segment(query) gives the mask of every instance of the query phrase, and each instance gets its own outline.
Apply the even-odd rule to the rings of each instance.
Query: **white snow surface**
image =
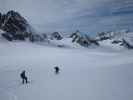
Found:
[[[133,50],[117,49],[108,47],[107,43],[101,47],[97,48],[88,48],[90,49],[82,48],[76,48],[69,44],[69,40],[65,40],[71,48],[62,48],[45,45],[40,45],[27,42],[11,42],[0,40],[0,100],[133,100]],[[21,80],[19,75],[22,70],[26,70],[26,73],[30,82],[29,84],[22,85]],[[53,66],[59,66],[61,70],[59,74],[55,75]],[[63,43],[65,42],[60,42]]]
[[[131,33],[125,34],[124,38],[129,44],[133,46],[133,32],[129,32]]]
[[[0,34],[4,32],[4,31],[0,29]]]

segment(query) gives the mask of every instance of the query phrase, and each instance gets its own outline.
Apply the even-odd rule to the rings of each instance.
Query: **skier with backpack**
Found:
[[[55,71],[55,74],[58,74],[60,70],[61,69],[57,66],[54,67]]]
[[[28,83],[28,79],[26,75],[25,76],[25,72],[27,71],[23,70],[20,75],[20,76],[22,80],[22,84],[26,84],[25,83],[27,84]]]

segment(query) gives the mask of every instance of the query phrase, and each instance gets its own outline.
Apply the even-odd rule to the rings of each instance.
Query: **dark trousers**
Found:
[[[55,70],[55,74],[59,74],[59,70]]]
[[[22,81],[23,85],[25,82],[27,85],[28,82],[27,77],[23,77],[25,78],[22,78]]]

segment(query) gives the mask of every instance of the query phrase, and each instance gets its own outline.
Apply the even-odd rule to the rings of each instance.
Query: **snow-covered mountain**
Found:
[[[33,30],[31,26],[26,19],[19,14],[19,13],[12,10],[10,11],[9,11],[5,14],[1,14],[0,12],[0,29],[5,30],[3,31],[8,32],[3,35],[3,36],[9,40],[18,39],[23,40],[23,38],[27,37],[34,32],[33,31]]]
[[[24,40],[28,37],[30,42],[45,42],[50,44],[47,45],[51,45],[50,43],[59,47],[63,47],[68,46],[67,42],[65,45],[64,39],[66,42],[67,38],[69,42],[71,39],[71,43],[69,43],[70,47],[74,44],[74,45],[77,44],[84,47],[98,46],[104,45],[105,41],[109,41],[106,43],[110,43],[110,45],[114,45],[114,47],[119,44],[120,47],[123,46],[127,48],[133,48],[133,44],[132,33],[131,33],[126,30],[119,31],[113,32],[104,32],[98,33],[96,37],[91,38],[88,34],[84,33],[86,34],[81,33],[83,32],[77,31],[76,32],[71,34],[69,32],[69,36],[66,37],[66,35],[62,34],[59,32],[52,32],[54,33],[47,35],[49,34],[36,34],[33,30],[31,26],[26,19],[19,14],[19,13],[12,10],[13,11],[8,11],[7,14],[1,14],[0,12],[0,29],[4,30],[4,33],[1,33],[2,36],[6,38],[6,39],[10,41],[15,40]],[[42,43],[40,44],[44,44],[46,43]],[[104,39],[104,43],[103,41]]]
[[[105,32],[99,33],[97,39],[100,41],[106,41],[104,42],[109,41],[110,41],[111,46],[113,43],[114,46],[119,44],[119,46],[123,46],[129,49],[132,49],[133,47],[133,32],[130,32],[122,30],[123,31],[115,32]]]
[[[30,27],[30,26],[27,20],[19,14],[19,13],[12,10],[10,11],[9,11],[5,14],[1,14],[0,12],[0,28],[7,32],[13,33],[22,32],[31,32]]]

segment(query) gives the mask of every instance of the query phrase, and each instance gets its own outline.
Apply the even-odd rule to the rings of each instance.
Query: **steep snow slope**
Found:
[[[34,44],[25,42],[0,42],[0,96],[1,100],[132,100],[133,98],[132,91],[133,93],[133,72],[132,74],[133,68],[133,51],[123,51],[115,52],[115,50],[111,50],[105,49],[99,50],[102,48],[94,49],[64,49],[60,48]],[[24,68],[27,72],[27,75],[30,81],[30,84],[22,85],[19,74]],[[56,75],[54,73],[53,67],[57,65],[60,66],[61,70],[60,74]]]
[[[116,44],[112,44],[113,40],[105,40],[100,42],[100,47],[103,49],[113,50],[118,51],[122,51],[126,49],[122,46],[120,46],[120,43]]]
[[[129,44],[133,46],[133,32],[129,32],[131,33],[125,34],[124,38]]]

